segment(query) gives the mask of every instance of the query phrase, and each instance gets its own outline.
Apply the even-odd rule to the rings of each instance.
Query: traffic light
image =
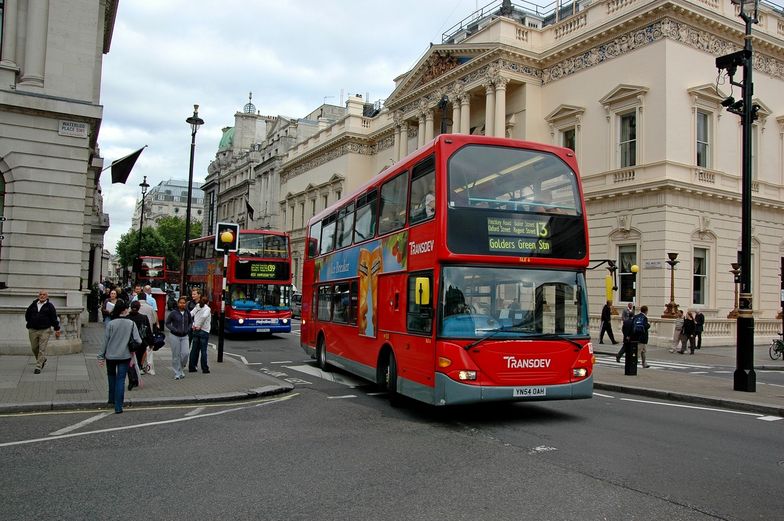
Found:
[[[216,223],[215,244],[215,249],[222,252],[226,251],[233,252],[238,251],[239,229],[239,225],[232,223]]]

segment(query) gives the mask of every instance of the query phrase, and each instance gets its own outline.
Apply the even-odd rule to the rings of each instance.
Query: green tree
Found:
[[[175,270],[179,270],[182,257],[182,251],[185,234],[185,219],[180,217],[172,216],[161,217],[157,222],[156,227],[164,243],[164,253],[162,253],[167,259],[167,268]],[[191,220],[190,233],[190,239],[201,237],[201,223]]]
[[[122,235],[118,243],[116,253],[120,258],[122,266],[132,266],[135,258],[140,255],[162,256],[166,258],[167,268],[173,270],[179,270],[182,256],[182,249],[185,233],[185,219],[178,217],[161,217],[156,223],[145,224],[142,234],[142,243],[139,251],[138,230],[133,229]],[[201,223],[191,220],[190,239],[201,237]]]

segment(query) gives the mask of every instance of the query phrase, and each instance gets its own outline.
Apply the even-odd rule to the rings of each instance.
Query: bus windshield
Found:
[[[450,266],[443,269],[443,279],[439,308],[439,336],[445,338],[478,339],[493,333],[494,338],[513,339],[541,337],[551,335],[566,337],[586,337],[588,333],[588,317],[584,274],[580,271],[536,269],[463,267]]]
[[[469,145],[456,152],[449,160],[449,208],[485,208],[520,212],[543,213],[555,213],[565,215],[581,215],[582,211],[575,173],[560,158],[549,152],[483,145]]]
[[[240,233],[239,244],[237,255],[242,256],[273,258],[288,258],[288,245],[286,236],[253,234],[249,233]]]
[[[290,309],[290,287],[286,285],[272,284],[228,284],[229,302],[234,309],[242,311],[259,310],[274,311]]]

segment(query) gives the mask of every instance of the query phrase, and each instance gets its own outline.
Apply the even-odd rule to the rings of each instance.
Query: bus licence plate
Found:
[[[270,332],[270,328],[258,328],[257,327],[256,332]]]
[[[546,396],[546,387],[518,387],[514,389],[513,397],[539,397]]]

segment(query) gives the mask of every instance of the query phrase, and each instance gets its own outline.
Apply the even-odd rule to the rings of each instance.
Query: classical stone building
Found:
[[[40,288],[46,288],[59,313],[64,336],[49,344],[55,352],[81,351],[80,331],[89,287],[100,279],[104,234],[109,225],[108,215],[103,212],[99,178],[103,163],[98,147],[98,136],[103,110],[99,100],[103,55],[109,51],[117,8],[116,0],[3,0],[2,5],[2,40],[0,48],[0,186],[3,237],[0,256],[0,353],[30,353],[24,317],[25,308],[35,299]]]
[[[589,216],[591,259],[613,259],[619,267],[616,305],[635,299],[638,305],[648,304],[653,321],[652,342],[664,345],[672,333],[672,320],[659,318],[670,299],[669,253],[678,253],[674,297],[681,308],[699,308],[707,315],[706,343],[734,343],[735,321],[727,318],[734,307],[733,277],[729,272],[740,244],[741,142],[740,118],[723,110],[721,100],[740,93],[715,68],[715,58],[742,48],[743,25],[731,0],[595,0],[563,4],[557,12],[532,12],[504,0],[473,14],[444,34],[443,43],[432,46],[413,68],[395,79],[395,88],[379,113],[365,111],[363,99],[350,98],[345,116],[292,148],[280,167],[282,227],[294,236],[294,251],[304,252],[304,228],[308,218],[335,200],[437,135],[443,119],[448,132],[505,136],[573,147],[579,160]],[[755,101],[761,108],[754,126],[753,241],[753,284],[757,341],[771,338],[779,327],[779,259],[784,253],[784,29],[784,13],[774,5],[763,2],[753,36]],[[596,318],[604,299],[604,267],[589,272],[590,298]],[[634,285],[630,267],[640,266]]]
[[[144,198],[145,211],[144,216],[144,225],[153,225],[163,217],[178,217],[185,219],[187,207],[188,180],[178,180],[168,179],[151,188]],[[202,184],[194,181],[192,185],[191,200],[192,204],[191,221],[203,222],[203,205],[204,201],[203,192],[201,188]],[[135,209],[132,221],[132,229],[138,229],[141,212],[142,197],[140,196],[136,203]]]

